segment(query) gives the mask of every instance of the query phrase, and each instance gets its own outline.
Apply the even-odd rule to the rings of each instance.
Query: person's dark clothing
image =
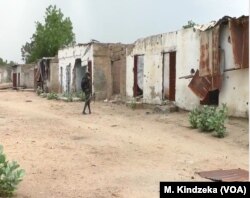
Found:
[[[82,79],[81,86],[82,90],[85,94],[85,103],[83,111],[83,114],[86,114],[85,109],[86,111],[86,107],[88,107],[89,111],[89,114],[91,114],[90,104],[91,100],[91,80],[89,75],[87,73]]]

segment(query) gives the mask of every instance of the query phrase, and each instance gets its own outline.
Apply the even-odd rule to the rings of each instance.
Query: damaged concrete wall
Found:
[[[112,93],[111,80],[111,61],[110,57],[109,46],[104,44],[94,44],[93,47],[93,57],[94,55],[93,62],[93,82],[94,86],[93,86],[97,101],[98,100],[103,99],[110,98]]]
[[[50,92],[54,92],[58,93],[59,91],[60,86],[59,83],[59,71],[58,62],[58,58],[56,58],[51,60],[50,61],[50,74],[48,87]]]
[[[93,68],[93,73],[94,91],[96,95],[96,99],[110,99],[113,94],[118,94],[123,97],[125,96],[126,78],[126,48],[128,45],[117,43],[112,44],[110,43],[104,44],[106,43],[93,43],[93,53],[94,57]]]
[[[126,94],[126,50],[131,48],[131,45],[119,44],[120,43],[116,44],[112,44],[110,47],[111,61],[111,71],[112,91],[112,95],[117,94],[118,94],[122,97],[120,98],[125,98]]]
[[[0,66],[0,83],[4,83],[11,82],[11,68],[6,66]]]
[[[62,49],[58,51],[59,69],[59,75],[58,75],[60,87],[60,92],[64,93],[65,92],[67,91],[67,84],[66,80],[67,80],[66,72],[67,66],[71,65],[70,66],[70,73],[69,73],[71,78],[69,79],[73,79],[74,71],[73,71],[76,59],[81,59],[82,65],[82,66],[86,66],[88,63],[88,61],[93,61],[93,52],[92,47],[86,44],[81,44],[73,47],[70,47]],[[75,89],[74,88],[73,85],[73,81],[70,81],[70,92]]]
[[[20,76],[21,73],[21,65],[17,65],[12,68],[11,77],[12,82],[14,82],[13,75],[14,74],[16,74],[16,80],[17,86],[19,86],[21,85],[18,85],[18,81],[17,83],[18,79],[17,80],[19,74]]]
[[[20,86],[26,88],[34,88],[34,74],[35,64],[23,64],[25,65],[20,65],[21,69],[20,80]]]
[[[117,85],[120,95],[125,95],[125,90],[126,82],[125,84],[126,77],[126,73],[123,71],[126,71],[126,45],[118,43],[113,44],[107,43],[91,43],[90,45],[86,44],[80,45],[74,47],[68,48],[63,49],[58,51],[59,65],[59,81],[61,85],[62,93],[67,91],[67,75],[66,69],[69,64],[70,66],[70,77],[70,92],[74,91],[79,89],[79,85],[75,84],[79,82],[79,76],[75,76],[77,71],[77,69],[74,70],[74,66],[77,65],[75,60],[80,59],[81,61],[81,65],[87,68],[90,61],[92,64],[92,82],[93,80],[92,90],[96,95],[96,99],[110,99],[113,94],[113,82],[114,84],[112,73],[112,62],[118,64],[119,68],[116,68],[117,73],[118,77],[115,76],[119,85]]]
[[[182,76],[189,75],[192,68],[197,70],[199,63],[199,31],[194,31],[191,27],[190,29],[181,30],[177,32],[172,32],[148,37],[144,39],[140,39],[135,42],[135,46],[131,51],[127,53],[127,89],[126,89],[128,98],[133,97],[134,65],[134,55],[144,55],[144,81],[143,98],[143,102],[147,103],[156,104],[161,104],[163,97],[163,64],[164,54],[176,51],[176,92],[175,96],[176,100],[176,104],[183,108],[197,105],[199,101],[196,97],[191,94],[187,87],[190,80],[185,79],[179,80],[177,79]]]
[[[137,55],[144,55],[144,72],[143,103],[159,104],[164,99],[162,92],[165,84],[170,87],[169,82],[163,82],[164,72],[163,68],[164,60],[169,60],[169,55],[164,58],[164,54],[168,54],[168,52],[176,51],[176,75],[175,104],[181,108],[188,110],[190,110],[200,105],[200,98],[195,95],[188,87],[189,84],[192,78],[184,78],[191,75],[191,70],[195,71],[200,68],[201,42],[201,30],[192,28],[189,28],[170,33],[153,36],[137,40],[134,44],[134,48],[127,52],[126,92],[128,97],[128,99],[133,97],[134,93],[133,89],[134,85],[134,57]],[[217,58],[220,62],[212,62],[211,68],[213,67],[223,74],[222,85],[219,95],[219,105],[226,103],[229,109],[229,114],[231,115],[245,117],[248,113],[248,108],[249,78],[248,69],[232,70],[233,69],[237,69],[234,58],[231,35],[228,23],[223,23],[220,28],[215,30],[218,35],[215,39],[219,38],[216,46],[211,46],[208,50],[210,55],[212,53],[212,49],[219,48],[219,55]],[[232,97],[237,95],[239,99]],[[244,67],[249,67],[245,65]]]
[[[126,78],[127,84],[126,93],[128,98],[133,98],[134,76],[134,57],[137,55],[144,55],[144,66],[143,71],[144,69],[143,90],[143,101],[146,103],[150,103],[157,104],[161,103],[162,97],[162,72],[163,68],[162,64],[163,60],[163,53],[166,52],[176,51],[176,44],[177,32],[172,32],[170,33],[162,34],[149,37],[142,39],[138,39],[134,44],[134,48],[127,52],[127,70],[126,74],[127,74]]]
[[[190,75],[191,73],[191,69],[197,70],[199,68],[200,56],[200,33],[199,31],[192,28],[188,28],[190,29],[183,29],[179,31],[178,30],[177,42],[176,65],[176,105],[183,109],[190,110],[199,105],[200,102],[199,98],[194,95],[188,87],[189,82],[190,84],[191,79],[178,79],[183,76]]]
[[[249,69],[248,68],[244,69],[229,71],[225,72],[223,76],[223,81],[221,90],[219,96],[219,101],[220,105],[224,103],[226,103],[228,107],[229,113],[229,115],[233,116],[242,117],[248,117],[248,112],[249,92]]]

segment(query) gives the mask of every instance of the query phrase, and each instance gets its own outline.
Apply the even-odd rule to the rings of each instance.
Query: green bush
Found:
[[[192,110],[189,114],[189,121],[193,129],[194,128],[198,128],[198,117],[201,112],[200,109],[196,108]]]
[[[133,99],[130,104],[130,108],[133,110],[137,109],[136,108],[136,101]]]
[[[73,93],[70,93],[64,92],[62,96],[67,98],[66,102],[73,102]]]
[[[6,157],[4,153],[3,155],[3,148],[1,144],[0,147],[0,197],[8,197],[12,196],[14,192],[17,188],[17,185],[21,182],[24,175],[24,171],[23,169],[19,169],[20,166],[19,165],[17,162],[13,161],[12,162],[6,161]]]
[[[47,94],[47,99],[50,100],[54,100],[52,99],[57,100],[58,99],[58,95],[56,93],[52,92]]]
[[[201,131],[206,132],[211,132],[215,131],[215,135],[220,138],[225,136],[226,132],[226,128],[224,125],[227,118],[227,108],[225,104],[224,105],[223,103],[222,108],[218,108],[211,106],[206,106],[206,105],[201,108],[200,109],[196,108],[189,113],[189,121],[192,127],[195,128],[199,128]]]
[[[42,88],[39,86],[38,86],[36,90],[36,92],[38,96],[42,94],[43,92]]]
[[[214,121],[216,120],[214,120],[216,113],[216,107],[210,106],[206,106],[205,104],[201,110],[200,114],[198,116],[197,123],[197,127],[202,130],[200,131],[208,132],[212,132],[214,129]]]
[[[75,95],[78,99],[79,97],[81,101],[85,101],[85,93],[82,91],[78,91],[80,92],[76,92]]]

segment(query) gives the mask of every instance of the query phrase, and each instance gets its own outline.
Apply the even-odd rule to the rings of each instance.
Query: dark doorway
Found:
[[[113,94],[120,94],[120,86],[121,70],[121,60],[115,60],[117,61],[112,61],[111,64],[112,80],[113,81],[112,86],[113,90]]]
[[[175,101],[176,83],[176,52],[171,52],[167,53],[164,53],[163,56],[163,90],[162,88],[163,95],[163,99],[167,99],[171,101]]]
[[[62,94],[63,92],[63,67],[60,67],[60,90]]]
[[[70,88],[71,78],[71,65],[67,65],[69,66],[66,66],[66,90],[67,94],[69,94],[71,90]]]
[[[81,59],[76,59],[75,64],[75,77],[76,85],[75,83],[76,88],[75,86],[77,92],[81,91],[81,81],[83,77],[84,76],[86,71],[86,67],[83,67],[81,64]]]
[[[17,86],[17,73],[13,73],[13,88],[16,88]]]
[[[34,87],[36,90],[38,86],[37,83],[36,75],[37,73],[37,68],[34,68]]]
[[[213,91],[209,91],[207,95],[204,100],[200,101],[200,104],[203,105],[213,105],[218,106],[219,102],[219,90],[215,90]]]
[[[18,77],[17,86],[20,87],[20,73],[18,73]]]
[[[169,98],[170,101],[175,101],[176,84],[176,52],[170,52],[170,83]]]
[[[143,95],[143,89],[144,73],[144,56],[142,55],[138,55],[134,56],[134,87],[133,86],[134,97]]]

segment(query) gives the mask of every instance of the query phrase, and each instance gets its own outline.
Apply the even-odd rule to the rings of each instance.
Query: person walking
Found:
[[[91,91],[92,93],[91,88],[91,80],[90,73],[87,71],[83,77],[81,82],[81,86],[82,90],[85,94],[85,102],[83,110],[83,112],[81,113],[86,114],[86,109],[88,106],[89,114],[91,114],[90,101],[91,103],[91,94],[92,96]]]

